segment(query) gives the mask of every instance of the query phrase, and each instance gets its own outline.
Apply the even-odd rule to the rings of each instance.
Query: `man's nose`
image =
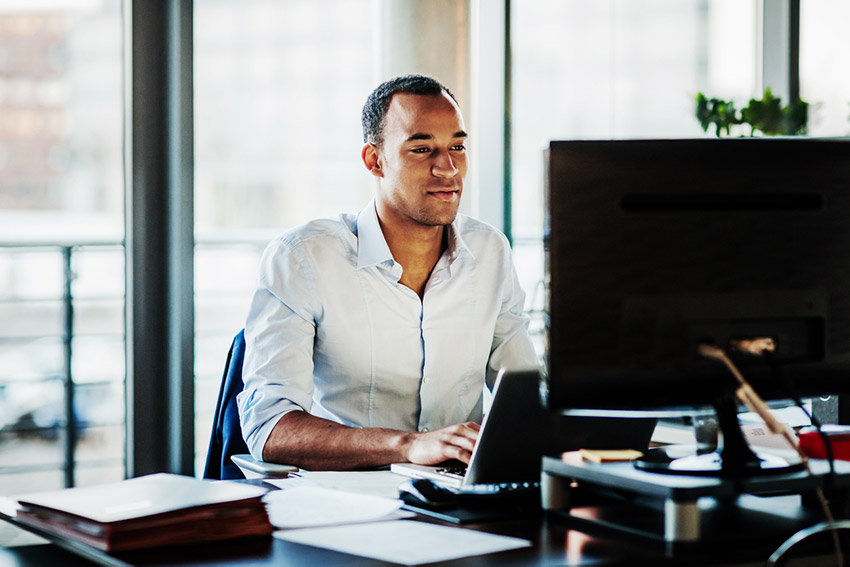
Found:
[[[442,152],[438,152],[434,157],[434,161],[432,167],[432,174],[439,177],[454,177],[459,171],[454,162],[449,152],[444,151]]]

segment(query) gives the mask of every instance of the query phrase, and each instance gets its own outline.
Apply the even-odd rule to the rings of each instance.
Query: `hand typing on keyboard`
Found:
[[[405,450],[406,456],[405,461],[425,465],[436,465],[448,460],[463,464],[469,462],[480,430],[480,424],[473,422],[466,422],[431,431],[417,432],[410,434],[410,442]]]

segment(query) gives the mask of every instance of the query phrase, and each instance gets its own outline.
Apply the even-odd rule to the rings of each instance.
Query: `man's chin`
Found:
[[[453,223],[458,211],[456,207],[453,211],[437,214],[424,214],[417,219],[416,220],[421,224],[429,226],[441,226]]]

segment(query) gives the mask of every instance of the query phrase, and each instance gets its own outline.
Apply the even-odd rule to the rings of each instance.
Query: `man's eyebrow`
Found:
[[[408,142],[412,141],[425,140],[430,140],[435,139],[433,135],[425,133],[415,133],[410,136],[405,140]],[[453,136],[453,138],[465,138],[469,135],[464,131],[457,131]]]

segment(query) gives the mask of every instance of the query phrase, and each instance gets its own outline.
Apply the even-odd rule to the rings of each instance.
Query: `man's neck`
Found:
[[[395,261],[402,265],[403,271],[400,282],[414,291],[423,298],[425,286],[435,265],[446,248],[447,244],[445,236],[446,230],[444,226],[397,226],[379,221],[386,241]]]

